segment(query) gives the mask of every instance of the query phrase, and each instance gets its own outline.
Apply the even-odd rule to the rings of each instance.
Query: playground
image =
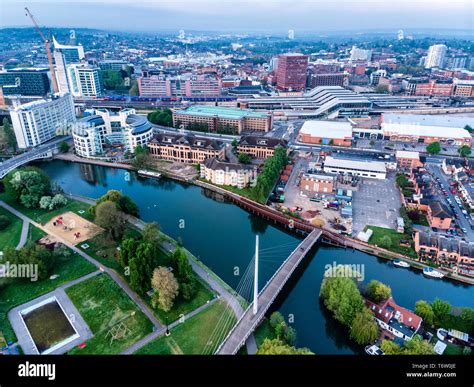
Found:
[[[91,222],[90,222],[76,214],[72,212],[68,212],[57,216],[50,220],[44,227],[51,233],[57,235],[62,238],[75,245],[84,241],[90,239],[99,234],[103,231],[103,229]]]

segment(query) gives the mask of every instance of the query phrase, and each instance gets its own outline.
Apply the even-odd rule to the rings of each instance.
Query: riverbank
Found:
[[[268,206],[258,203],[218,186],[196,179],[192,179],[178,175],[166,170],[158,169],[158,171],[168,178],[189,184],[192,184],[219,194],[230,200],[247,211],[279,224],[291,231],[295,231],[300,230],[305,233],[309,233],[313,229],[318,227],[283,214]],[[374,256],[388,260],[404,260],[410,263],[413,268],[421,271],[425,268],[429,266],[402,254],[396,253],[355,239],[350,237],[337,234],[323,227],[323,242],[336,246],[355,249]],[[63,155],[58,159],[74,162],[77,158],[80,163],[130,170],[135,170],[132,166],[125,164],[103,162],[98,160],[84,159],[78,157],[70,154]],[[472,278],[438,269],[445,274],[447,278],[474,286],[474,278]],[[257,209],[261,208],[265,213]]]

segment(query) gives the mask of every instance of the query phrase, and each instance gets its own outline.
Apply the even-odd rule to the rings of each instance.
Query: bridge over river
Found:
[[[318,229],[314,229],[296,248],[282,264],[259,293],[257,299],[258,309],[256,314],[254,314],[253,303],[249,306],[217,350],[216,354],[236,354],[240,348],[244,345],[247,339],[259,324],[274,301],[279,293],[308,252],[320,238],[322,234],[322,230]]]

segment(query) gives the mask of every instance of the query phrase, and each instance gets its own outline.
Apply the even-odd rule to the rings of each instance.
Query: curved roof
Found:
[[[98,115],[92,115],[84,117],[78,121],[80,122],[78,123],[96,126],[100,125],[104,125],[105,123],[102,117]]]
[[[132,134],[137,135],[148,131],[153,128],[152,127],[151,123],[146,119],[146,117],[135,114],[129,114],[126,119],[126,123],[132,127]]]

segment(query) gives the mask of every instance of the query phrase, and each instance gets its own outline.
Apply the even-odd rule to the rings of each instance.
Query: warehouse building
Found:
[[[393,141],[415,142],[428,144],[434,142],[439,142],[444,144],[460,146],[465,145],[471,146],[472,142],[471,134],[464,128],[467,124],[474,128],[474,118],[465,116],[437,115],[396,114],[391,113],[382,115],[381,126],[385,139],[389,139]]]
[[[306,121],[299,132],[298,140],[305,143],[341,146],[350,147],[352,144],[352,125],[346,121],[334,121],[312,120],[310,121]]]
[[[335,174],[339,174],[371,178],[380,179],[385,179],[387,171],[386,165],[383,161],[368,160],[357,158],[338,156],[327,156],[323,164],[323,171],[326,173]]]

